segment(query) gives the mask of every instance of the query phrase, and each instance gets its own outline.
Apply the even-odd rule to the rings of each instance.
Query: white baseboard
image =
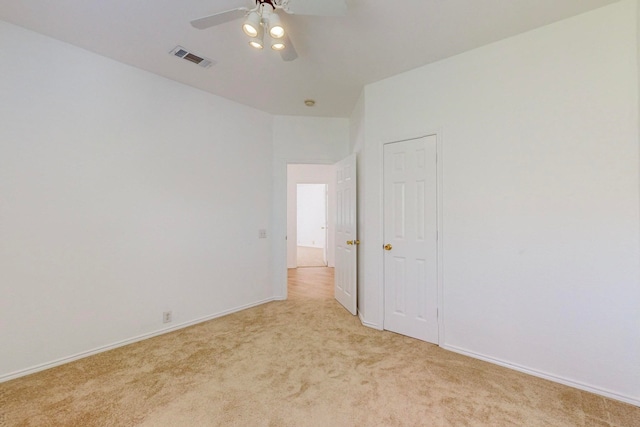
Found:
[[[15,379],[68,363],[87,357],[131,344],[181,329],[224,316],[273,301],[277,299],[272,297],[267,299],[248,304],[214,314],[170,327],[121,341],[69,356],[21,370],[6,374],[0,376],[0,383]]]
[[[481,360],[531,375],[537,377],[545,379],[606,397],[640,407],[640,400],[635,398],[610,391],[558,376],[539,371],[498,359],[480,354],[454,346],[446,345],[442,345],[441,348],[473,358]]]

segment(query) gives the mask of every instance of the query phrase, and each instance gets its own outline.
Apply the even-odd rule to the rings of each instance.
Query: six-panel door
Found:
[[[384,329],[438,344],[437,278],[437,135],[384,145],[384,237],[386,246],[384,260]]]

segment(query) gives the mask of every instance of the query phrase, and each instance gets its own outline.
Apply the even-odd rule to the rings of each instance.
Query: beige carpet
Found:
[[[317,267],[326,266],[324,259],[324,249],[320,248],[307,247],[303,246],[297,246],[297,267]]]
[[[442,350],[438,347],[390,333],[365,328],[331,298],[331,269],[291,269],[290,301],[271,303],[26,377],[0,384],[0,424],[4,426],[574,426],[640,426],[640,408],[631,406]]]

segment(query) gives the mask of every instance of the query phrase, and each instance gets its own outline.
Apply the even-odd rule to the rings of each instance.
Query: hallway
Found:
[[[297,300],[302,299],[318,299],[329,300],[334,298],[334,268],[322,267],[304,267],[306,268],[288,269],[288,293],[289,299]]]

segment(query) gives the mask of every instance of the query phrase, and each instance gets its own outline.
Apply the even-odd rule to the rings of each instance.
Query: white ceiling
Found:
[[[253,0],[7,0],[0,3],[0,19],[19,25],[119,61],[273,114],[349,117],[364,85],[553,22],[618,1],[611,0],[347,0],[349,11],[346,17],[281,16],[299,55],[294,62],[283,62],[277,53],[269,50],[257,51],[249,47],[239,20],[206,30],[196,30],[190,24],[191,20],[240,6],[251,6]],[[167,54],[178,44],[198,54],[218,62],[213,68],[205,69]],[[318,101],[314,108],[306,107],[303,102],[307,97]]]

